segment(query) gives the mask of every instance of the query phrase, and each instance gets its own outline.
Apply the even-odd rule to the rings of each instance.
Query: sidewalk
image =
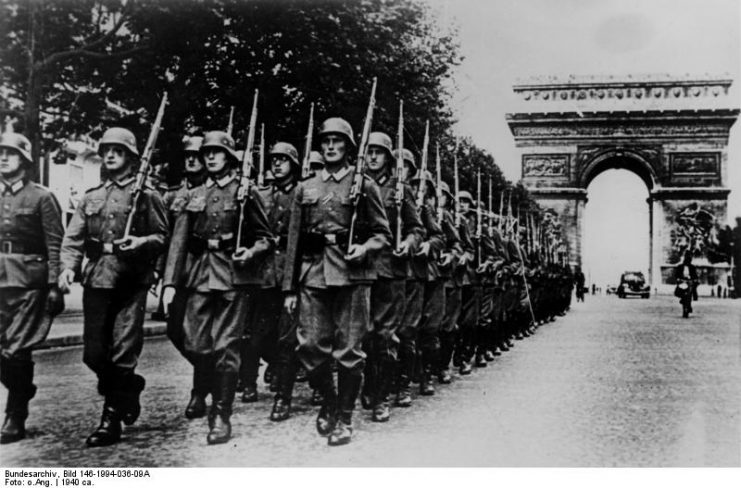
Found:
[[[76,283],[69,295],[65,295],[65,311],[54,319],[46,340],[36,348],[37,350],[69,346],[82,345],[83,339],[82,287]],[[148,294],[144,327],[144,337],[164,335],[166,331],[166,322],[151,321],[151,313],[156,310],[158,303],[158,298],[151,294]]]

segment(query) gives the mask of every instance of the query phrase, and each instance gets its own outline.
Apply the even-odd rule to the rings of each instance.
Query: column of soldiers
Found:
[[[63,296],[77,280],[83,285],[84,362],[95,374],[103,405],[100,423],[85,441],[91,448],[120,442],[123,425],[132,425],[141,413],[140,396],[147,382],[136,370],[143,343],[143,319],[148,289],[160,280],[169,338],[193,369],[193,382],[184,415],[189,419],[208,418],[208,444],[226,443],[232,436],[231,417],[237,391],[244,402],[256,402],[259,361],[269,362],[275,396],[269,419],[280,422],[290,418],[296,374],[303,369],[320,402],[315,429],[333,445],[347,444],[353,436],[353,416],[358,397],[375,422],[389,422],[393,407],[412,407],[414,382],[420,395],[434,395],[436,383],[451,383],[451,365],[463,376],[483,366],[541,325],[568,310],[572,285],[570,272],[541,233],[508,215],[495,216],[467,191],[454,190],[427,169],[427,143],[419,162],[408,148],[395,147],[389,134],[365,131],[359,145],[349,122],[337,117],[326,119],[317,132],[319,153],[308,144],[301,162],[295,145],[279,140],[268,150],[271,179],[260,185],[249,178],[250,143],[240,158],[230,133],[216,130],[184,139],[184,182],[161,195],[151,186],[136,187],[146,154],[140,154],[134,134],[123,128],[109,128],[98,143],[107,179],[86,192],[65,232],[58,203],[47,189],[30,182],[30,142],[20,134],[3,134],[0,140],[0,379],[9,392],[0,443],[23,439],[30,398],[34,397],[32,349],[46,338],[52,319],[64,308]]]

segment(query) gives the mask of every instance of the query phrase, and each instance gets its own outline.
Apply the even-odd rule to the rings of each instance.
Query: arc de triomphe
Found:
[[[646,184],[649,190],[650,224],[650,281],[654,287],[673,282],[670,275],[691,230],[682,228],[688,217],[703,215],[721,224],[726,223],[728,190],[726,186],[728,171],[727,148],[729,132],[739,113],[731,92],[732,79],[720,77],[674,79],[663,77],[622,78],[570,78],[563,80],[553,78],[535,79],[513,86],[522,109],[506,116],[521,158],[523,183],[542,206],[558,215],[566,235],[570,264],[581,264],[583,215],[589,183],[604,170],[622,167],[637,174]],[[696,262],[702,266],[702,280],[711,284],[723,279],[728,269],[727,265],[710,263],[701,256]]]

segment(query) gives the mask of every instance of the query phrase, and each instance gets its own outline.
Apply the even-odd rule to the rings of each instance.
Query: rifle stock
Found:
[[[250,179],[252,170],[254,166],[254,157],[253,152],[255,141],[255,137],[257,117],[257,110],[259,91],[255,89],[248,133],[247,143],[244,151],[240,175],[241,175],[239,187],[237,193],[237,200],[239,204],[239,219],[237,231],[236,247],[240,249],[242,242],[242,231],[244,220],[244,212],[251,182]]]
[[[396,232],[396,236],[395,249],[397,250],[401,247],[403,225],[402,206],[403,208],[404,194],[403,167],[404,167],[403,156],[404,141],[403,132],[404,128],[403,105],[403,100],[399,101],[399,117],[397,139],[398,156],[396,162],[396,181],[395,204],[397,209]]]

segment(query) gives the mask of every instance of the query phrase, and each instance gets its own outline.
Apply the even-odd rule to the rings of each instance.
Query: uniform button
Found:
[[[215,202],[219,201],[219,197],[215,197],[217,196],[213,197],[213,201]]]
[[[114,214],[110,214],[109,217],[110,219],[114,219],[115,217],[115,215]]]
[[[109,234],[113,234],[115,232],[111,230],[108,231]]]

